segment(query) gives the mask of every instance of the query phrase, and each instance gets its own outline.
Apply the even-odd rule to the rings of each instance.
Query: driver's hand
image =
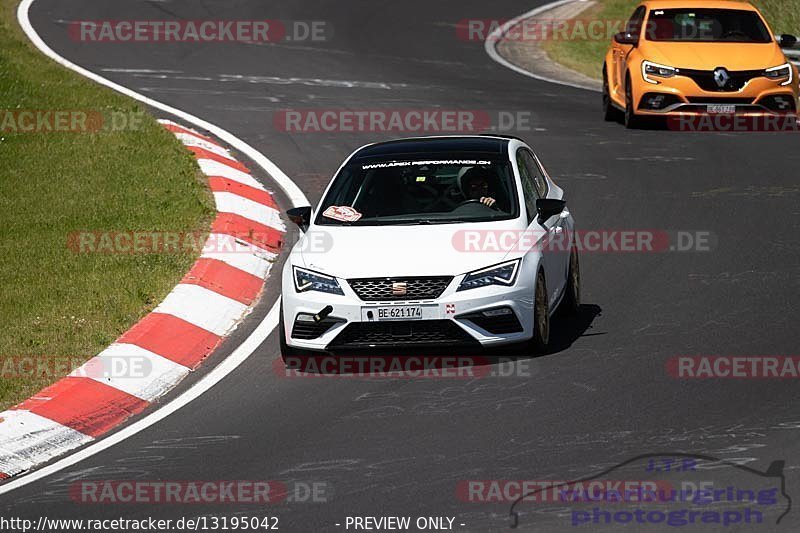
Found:
[[[497,201],[493,198],[489,197],[481,197],[480,200],[481,203],[489,207],[493,207],[496,202]]]

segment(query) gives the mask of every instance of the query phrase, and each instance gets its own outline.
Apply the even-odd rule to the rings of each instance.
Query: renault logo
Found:
[[[405,296],[407,293],[407,282],[392,282],[392,295],[397,296]]]
[[[713,73],[715,81],[719,88],[723,88],[727,85],[731,78],[727,70],[722,67],[718,67],[720,68],[715,69]]]

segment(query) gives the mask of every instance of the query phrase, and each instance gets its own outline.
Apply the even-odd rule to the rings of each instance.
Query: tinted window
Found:
[[[767,28],[756,12],[731,9],[667,9],[665,10],[653,10],[648,21],[646,38],[655,41],[720,42],[737,42],[768,43],[772,40]]]
[[[525,149],[521,150],[529,176],[530,176],[536,189],[537,195],[540,198],[546,197],[547,193],[547,184],[543,173],[535,158],[531,152]]]
[[[503,158],[482,155],[473,159],[469,156],[457,155],[441,157],[436,159],[409,159],[405,156],[374,158],[350,162],[335,177],[332,186],[322,203],[315,223],[326,225],[354,224],[359,225],[421,224],[489,221],[516,218],[518,214],[516,190],[509,161]],[[494,199],[494,204],[490,208],[479,201],[486,197]]]
[[[519,169],[523,192],[527,213],[528,222],[532,221],[536,212],[536,200],[538,196],[531,170],[526,155],[527,150],[522,149],[517,150],[517,165]]]
[[[639,35],[645,16],[646,10],[642,5],[636,9],[627,23],[625,29],[626,33],[629,33],[635,35]]]

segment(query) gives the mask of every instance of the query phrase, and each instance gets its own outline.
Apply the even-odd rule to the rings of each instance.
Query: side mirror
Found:
[[[566,200],[548,199],[537,199],[536,206],[538,216],[537,220],[539,224],[542,224],[553,216],[558,215],[563,211],[566,205]]]
[[[639,35],[629,32],[620,32],[615,34],[613,38],[615,42],[619,44],[637,46],[639,41]]]
[[[781,48],[791,48],[797,43],[798,39],[796,36],[788,34],[783,34],[778,37],[778,43]]]
[[[304,231],[310,226],[311,214],[312,209],[311,206],[304,206],[302,207],[298,207],[287,210],[286,213],[289,219]]]

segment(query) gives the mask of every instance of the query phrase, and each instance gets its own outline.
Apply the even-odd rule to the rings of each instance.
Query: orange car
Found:
[[[742,114],[755,115],[780,114],[797,115],[798,99],[798,70],[785,56],[782,49],[792,47],[798,39],[790,35],[775,37],[760,12],[749,3],[723,0],[646,0],[638,6],[622,32],[615,35],[603,67],[603,104],[606,121],[623,118],[627,128],[636,127],[646,116],[672,116],[684,114]]]

